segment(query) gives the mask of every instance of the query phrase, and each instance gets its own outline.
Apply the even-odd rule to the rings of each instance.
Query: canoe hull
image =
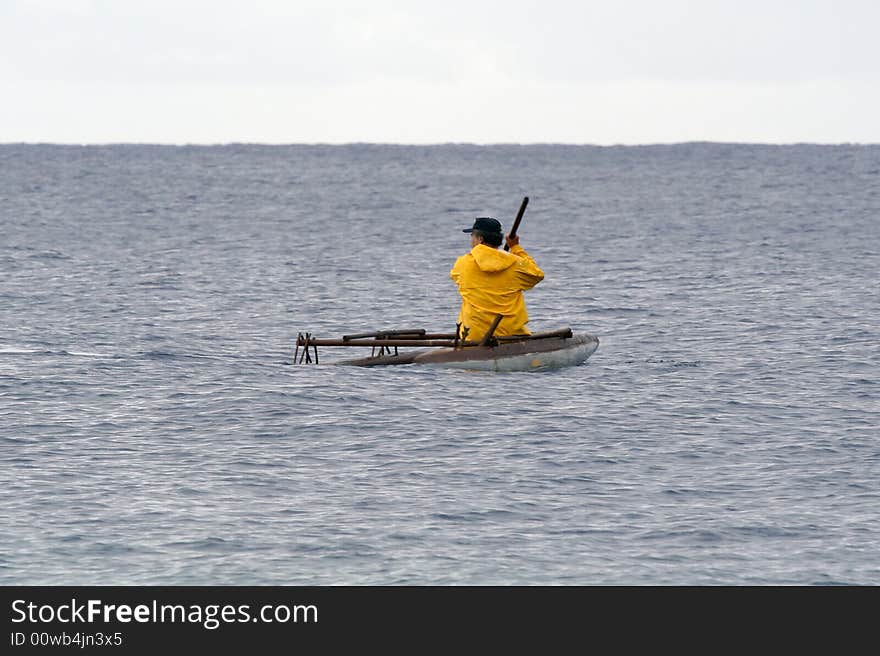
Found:
[[[586,361],[598,347],[598,337],[586,334],[576,334],[568,338],[556,338],[505,343],[492,347],[471,347],[463,349],[439,349],[421,353],[412,358],[412,363],[447,368],[488,371],[526,371],[579,365]]]

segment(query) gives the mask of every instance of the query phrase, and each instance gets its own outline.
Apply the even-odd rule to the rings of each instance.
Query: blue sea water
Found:
[[[539,146],[217,146],[213,147],[0,145],[0,584],[259,584],[297,585],[524,584],[745,585],[880,584],[880,146],[771,146],[696,143],[637,147]],[[476,216],[493,215],[509,227],[523,196],[531,199],[519,234],[547,278],[526,295],[533,331],[568,326],[600,337],[598,351],[582,366],[543,372],[492,374],[409,367],[361,369],[328,364],[352,353],[325,349],[317,366],[293,365],[294,339],[301,330],[323,337],[383,328],[453,329],[459,301],[448,269],[470,243],[462,231]]]

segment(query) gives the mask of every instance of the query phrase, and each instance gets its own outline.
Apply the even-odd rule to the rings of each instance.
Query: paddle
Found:
[[[523,199],[515,220],[512,227],[508,237],[515,237],[527,205],[529,200],[528,196],[523,198]],[[504,244],[504,251],[509,251],[510,248],[508,244]]]

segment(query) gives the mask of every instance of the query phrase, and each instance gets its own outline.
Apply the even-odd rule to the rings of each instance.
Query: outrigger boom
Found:
[[[405,346],[462,348],[466,347],[481,346],[481,341],[464,341],[460,340],[456,343],[454,334],[441,333],[386,331],[326,339],[312,337],[310,333],[300,333],[295,344],[299,347],[314,346],[350,346],[401,347]],[[526,335],[500,336],[491,338],[498,343],[503,343],[544,339],[553,337],[566,338],[573,336],[570,328],[563,329]]]

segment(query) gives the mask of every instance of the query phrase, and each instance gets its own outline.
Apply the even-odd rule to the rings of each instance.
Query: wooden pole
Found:
[[[527,196],[523,198],[523,199],[509,235],[510,238],[515,237],[527,205],[529,201],[529,197]],[[509,252],[509,245],[505,243],[504,250]]]

